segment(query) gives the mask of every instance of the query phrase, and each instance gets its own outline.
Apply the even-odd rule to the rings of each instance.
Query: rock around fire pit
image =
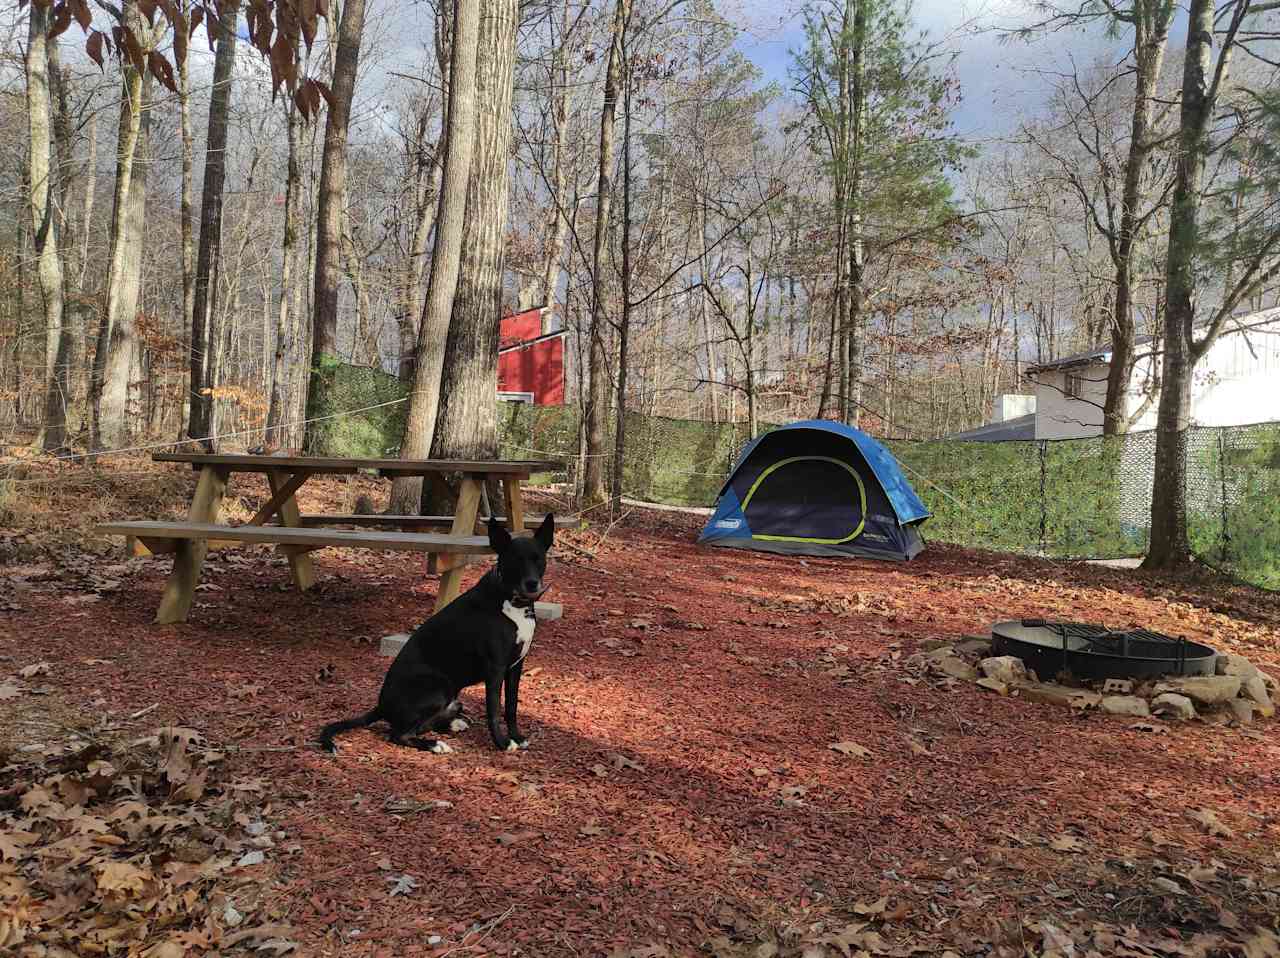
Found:
[[[1076,710],[1097,710],[1116,715],[1145,719],[1153,716],[1174,720],[1201,719],[1208,722],[1247,726],[1256,718],[1272,718],[1277,713],[1273,697],[1280,692],[1280,683],[1242,656],[1226,654],[1211,656],[1206,674],[1162,675],[1145,678],[1106,678],[1082,679],[1078,674],[1062,675],[1060,645],[1057,658],[1049,660],[1047,673],[1038,673],[1017,656],[997,653],[990,639],[970,636],[957,640],[945,639],[925,640],[922,650],[904,660],[908,670],[918,670],[952,688],[971,682],[995,694],[1037,703],[1057,705]],[[1066,679],[1062,682],[1042,681],[1039,674]],[[1154,730],[1154,725],[1140,723],[1133,727]]]
[[[1083,681],[1107,679],[1151,679],[1169,675],[1184,676],[1209,676],[1214,674],[1217,652],[1208,646],[1144,629],[1112,630],[1102,625],[1071,622],[1052,622],[1040,619],[1024,619],[997,623],[991,628],[993,654],[1016,656],[1040,676],[1050,677],[1063,673]]]

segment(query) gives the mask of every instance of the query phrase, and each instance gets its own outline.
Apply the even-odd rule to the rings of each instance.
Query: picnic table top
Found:
[[[195,466],[222,466],[231,471],[260,472],[282,469],[334,474],[353,473],[359,470],[373,470],[404,475],[424,475],[432,473],[460,472],[498,476],[504,475],[525,477],[535,472],[561,471],[565,463],[545,460],[415,460],[380,458],[367,458],[190,453],[157,453],[152,455],[153,461],[164,462],[189,463]]]

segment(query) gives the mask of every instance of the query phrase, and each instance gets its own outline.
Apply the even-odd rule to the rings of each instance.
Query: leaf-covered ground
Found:
[[[275,948],[322,955],[1140,955],[1280,955],[1280,723],[1164,725],[1028,703],[919,673],[907,660],[931,640],[981,634],[997,619],[1042,615],[1146,626],[1207,641],[1280,674],[1280,599],[1204,575],[1185,580],[934,547],[910,564],[798,559],[693,546],[695,519],[636,511],[603,541],[591,531],[568,536],[549,573],[565,619],[540,625],[522,688],[522,714],[534,747],[517,755],[494,752],[481,722],[451,740],[458,751],[440,757],[391,747],[376,729],[349,733],[336,760],[310,746],[319,725],[370,706],[386,666],[376,640],[414,626],[430,611],[435,584],[411,556],[318,552],[319,587],[303,596],[290,589],[287,565],[264,551],[220,552],[210,561],[190,624],[152,627],[168,561],[123,559],[70,548],[8,566],[0,593],[0,783],[2,825],[56,841],[75,834],[75,820],[30,826],[30,790],[76,761],[67,736],[145,754],[98,759],[135,772],[154,815],[190,815],[162,772],[161,745],[135,744],[165,727],[196,730],[195,764],[215,756],[203,803],[242,802],[234,783],[262,780],[264,791],[205,826],[226,834],[204,891],[221,896],[181,926],[210,948]],[[172,858],[143,834],[112,859],[145,872],[119,902],[155,926],[148,946],[166,941],[161,921],[131,899],[171,884]],[[27,880],[26,927],[80,919],[39,880],[42,868],[9,840],[0,874]],[[94,835],[129,837],[116,785],[83,806]],[[0,914],[17,913],[11,878],[0,878]],[[335,499],[350,488],[317,484],[303,493]],[[225,943],[238,927],[279,933]],[[236,897],[243,871],[253,872],[255,894]],[[263,852],[260,866],[236,866],[248,848]],[[259,849],[236,812],[270,839]],[[464,699],[474,720],[484,709],[475,689]],[[82,886],[98,865],[80,863]],[[241,924],[225,923],[228,900]]]

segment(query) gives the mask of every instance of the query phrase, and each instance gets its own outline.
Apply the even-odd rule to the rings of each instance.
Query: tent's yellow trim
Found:
[[[760,535],[752,534],[751,539],[774,541],[786,541],[833,545],[845,544],[861,534],[865,527],[866,505],[866,492],[862,479],[850,464],[842,460],[830,457],[818,456],[799,456],[781,460],[773,464],[763,471],[750,487],[740,507],[744,515],[751,500],[757,490],[766,478],[779,469],[790,464],[803,461],[821,461],[834,464],[842,468],[852,476],[858,488],[860,509],[858,524],[852,532],[842,538],[822,538],[778,535]]]

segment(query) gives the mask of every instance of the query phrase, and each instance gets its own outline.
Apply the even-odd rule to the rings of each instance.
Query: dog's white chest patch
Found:
[[[527,655],[532,643],[536,624],[536,619],[533,614],[533,610],[515,606],[507,600],[503,605],[502,613],[516,625],[518,654],[513,665],[521,660]]]

